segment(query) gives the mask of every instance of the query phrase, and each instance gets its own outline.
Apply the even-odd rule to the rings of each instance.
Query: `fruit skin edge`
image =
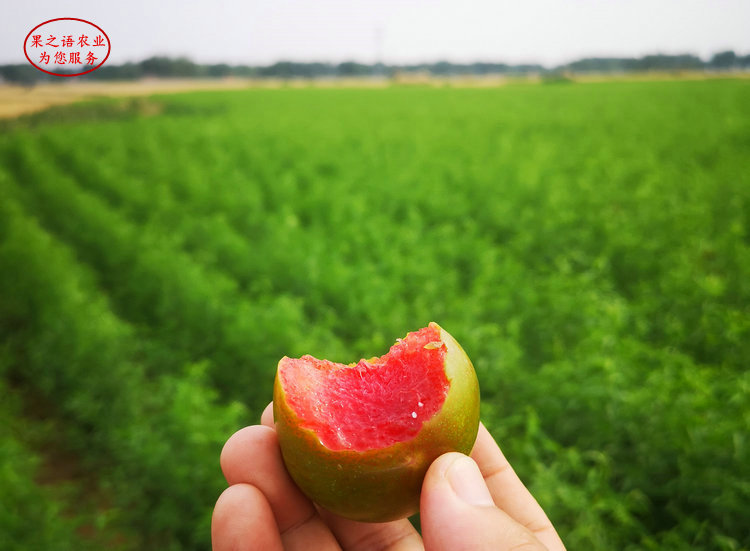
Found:
[[[331,450],[322,445],[313,430],[300,428],[300,420],[286,405],[278,374],[274,385],[274,415],[279,442],[285,464],[293,480],[306,496],[327,510],[349,519],[366,522],[384,522],[407,517],[418,511],[422,481],[430,464],[443,453],[454,451],[469,454],[476,438],[479,422],[479,385],[473,365],[461,346],[448,332],[431,321],[430,325],[439,328],[442,342],[446,345],[445,370],[450,386],[441,410],[425,423],[415,438],[380,449],[363,451],[343,450]]]

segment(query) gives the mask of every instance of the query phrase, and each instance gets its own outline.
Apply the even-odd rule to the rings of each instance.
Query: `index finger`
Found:
[[[262,413],[261,418],[261,424],[267,426],[271,428],[275,428],[274,425],[273,406],[273,402],[270,402],[266,407]]]
[[[552,551],[565,549],[563,544],[552,524],[541,507],[519,478],[487,429],[480,423],[479,431],[471,456],[478,465],[497,507],[504,511],[515,520],[533,532],[538,539]]]

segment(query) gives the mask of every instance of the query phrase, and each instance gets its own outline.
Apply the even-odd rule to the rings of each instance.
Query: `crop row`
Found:
[[[112,313],[107,300],[96,288],[91,272],[77,263],[71,251],[43,229],[4,192],[5,201],[1,204],[0,263],[15,270],[2,272],[0,286],[4,291],[0,317],[5,335],[6,374],[12,374],[28,392],[36,393],[53,406],[53,415],[63,423],[66,451],[77,455],[93,481],[107,491],[122,526],[138,527],[127,536],[136,544],[158,548],[198,548],[206,545],[212,501],[222,484],[216,455],[227,435],[247,420],[245,409],[237,403],[216,404],[216,392],[206,385],[205,365],[189,364],[173,374],[148,375],[139,360],[140,348],[134,329]],[[2,191],[8,191],[5,179]]]

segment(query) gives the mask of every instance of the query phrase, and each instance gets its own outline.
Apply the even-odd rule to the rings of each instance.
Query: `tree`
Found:
[[[718,69],[729,69],[734,67],[738,65],[738,60],[737,56],[733,50],[726,51],[720,52],[714,55],[709,63],[710,67]]]

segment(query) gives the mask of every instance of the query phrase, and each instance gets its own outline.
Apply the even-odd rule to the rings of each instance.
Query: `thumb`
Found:
[[[478,467],[472,459],[460,453],[447,453],[438,458],[430,467],[424,479],[421,497],[420,518],[425,551],[502,550],[542,550],[546,549],[529,530],[514,520],[495,505]]]

